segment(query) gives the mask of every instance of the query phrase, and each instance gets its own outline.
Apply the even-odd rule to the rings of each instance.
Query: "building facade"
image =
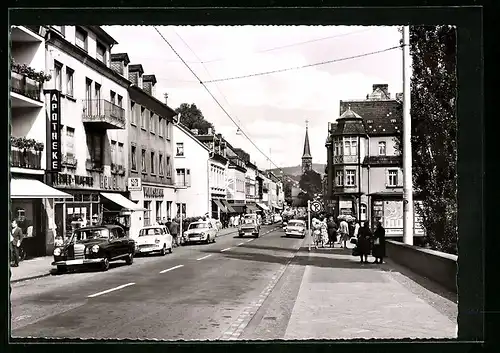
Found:
[[[130,199],[144,208],[144,213],[136,212],[132,214],[131,223],[135,231],[140,227],[164,221],[178,212],[175,207],[177,197],[174,183],[175,179],[173,171],[173,123],[176,112],[166,104],[154,97],[156,80],[155,75],[145,75],[141,64],[128,65],[128,60],[123,53],[113,57],[114,69],[123,68],[123,73],[128,75],[128,79],[132,84],[128,87],[130,117],[127,125],[128,141],[128,190]]]
[[[402,159],[396,147],[396,138],[400,133],[402,126],[402,113],[400,100],[391,99],[386,85],[373,85],[373,92],[364,100],[340,101],[340,116],[335,123],[329,125],[329,134],[326,145],[327,149],[327,199],[331,200],[335,214],[350,214],[362,221],[374,222],[380,219],[386,230],[386,235],[390,237],[402,237],[403,207],[403,186]],[[420,219],[415,216],[415,235],[423,235]]]
[[[210,185],[210,174],[216,172],[210,161],[210,149],[197,138],[198,130],[190,130],[180,123],[173,126],[173,140],[176,152],[174,159],[175,181],[177,200],[176,212],[183,205],[186,217],[200,217],[206,214],[211,214]]]
[[[50,118],[46,109],[46,100],[50,98],[49,93],[45,94],[43,88],[51,78],[47,73],[45,62],[45,51],[47,27],[43,26],[12,26],[10,34],[11,44],[11,74],[10,97],[11,132],[10,141],[10,169],[11,177],[10,184],[11,220],[15,220],[22,230],[24,237],[22,245],[28,257],[43,256],[52,252],[55,231],[54,210],[54,198],[65,198],[70,196],[49,186],[46,182],[46,169],[58,169],[61,156],[57,150],[61,144],[56,138],[55,165],[48,163],[52,150],[50,146],[48,137]],[[59,93],[54,93],[53,98],[54,125],[57,131],[55,137],[59,137]]]
[[[229,161],[226,174],[227,175],[226,184],[226,188],[227,202],[232,209],[230,213],[235,213],[242,214],[246,212],[246,192],[245,188],[246,172],[247,170],[245,161],[238,155],[239,150],[232,147],[226,140],[226,156]]]
[[[67,237],[75,226],[82,226],[105,222],[111,217],[117,217],[123,208],[133,209],[138,207],[125,197],[127,190],[127,147],[129,143],[127,132],[127,119],[129,108],[128,88],[131,82],[126,77],[111,69],[111,48],[118,43],[99,26],[52,26],[47,33],[46,70],[51,73],[52,79],[45,85],[47,90],[60,92],[60,112],[61,170],[51,174],[50,181],[54,187],[71,195],[71,199],[56,199],[54,210],[58,236]]]

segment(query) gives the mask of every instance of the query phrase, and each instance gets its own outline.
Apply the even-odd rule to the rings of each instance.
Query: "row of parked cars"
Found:
[[[135,256],[139,254],[158,254],[163,256],[173,251],[174,243],[173,238],[166,226],[162,225],[154,225],[141,228],[137,234],[127,236],[123,228],[117,225],[101,225],[85,227],[74,230],[70,238],[55,247],[53,252],[54,260],[51,265],[57,266],[58,272],[65,272],[70,268],[85,266],[99,266],[103,271],[107,271],[113,261],[124,261],[128,265],[132,264]],[[211,243],[215,242],[218,234],[218,228],[214,221],[198,221],[190,224],[180,240],[183,245],[196,242]]]

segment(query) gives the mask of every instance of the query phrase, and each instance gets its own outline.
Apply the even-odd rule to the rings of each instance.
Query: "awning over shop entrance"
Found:
[[[246,204],[247,212],[254,212],[259,211],[259,208],[254,204]]]
[[[213,200],[214,202],[220,210],[221,212],[228,213],[228,211],[226,207],[225,207],[221,201],[222,200],[214,199]]]
[[[264,204],[260,203],[257,203],[257,206],[261,208],[262,210],[267,211],[269,210],[268,206]]]
[[[31,199],[54,198],[72,198],[72,196],[66,193],[51,187],[45,184],[40,181],[34,179],[12,178],[10,185],[10,198],[15,199],[26,198]]]
[[[146,209],[142,207],[130,200],[120,194],[110,193],[101,193],[102,196],[120,206],[124,209],[131,211],[146,211]]]
[[[221,200],[221,201],[226,208],[227,208],[229,214],[230,213],[236,213],[237,211],[225,200]]]

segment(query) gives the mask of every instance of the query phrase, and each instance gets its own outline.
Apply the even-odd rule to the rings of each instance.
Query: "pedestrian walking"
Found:
[[[13,259],[13,267],[18,267],[19,265],[19,248],[21,244],[23,237],[22,229],[18,226],[18,224],[16,220],[12,220],[11,241],[11,252]]]
[[[178,235],[179,225],[174,218],[170,223],[169,230],[173,238],[175,246],[179,246]]]
[[[354,223],[354,227],[353,236],[354,238],[358,238],[358,237],[360,226],[359,221],[358,223],[355,219]]]
[[[385,230],[380,221],[377,221],[376,225],[376,229],[373,235],[373,249],[372,254],[375,258],[375,259],[374,263],[378,263],[382,264],[383,263],[383,259],[385,256]]]
[[[349,227],[347,221],[343,219],[340,223],[339,229],[340,241],[343,245],[343,248],[346,249],[347,247],[347,242],[349,239]]]
[[[328,238],[328,242],[330,246],[330,247],[334,248],[335,247],[334,245],[337,240],[337,235],[336,237],[337,230],[337,226],[335,222],[334,221],[333,217],[330,217],[327,224]]]
[[[364,222],[363,227],[360,227],[358,233],[357,247],[357,251],[361,259],[360,263],[368,263],[368,256],[370,252],[372,234],[367,222]]]

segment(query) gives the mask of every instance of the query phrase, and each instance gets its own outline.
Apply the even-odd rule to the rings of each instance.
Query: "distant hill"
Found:
[[[282,171],[283,169],[284,174],[288,175],[292,177],[300,177],[296,180],[299,180],[302,173],[302,169],[301,165],[297,165],[299,166],[285,167],[281,168]],[[325,169],[326,165],[324,164],[313,163],[313,170],[314,170],[322,176],[325,174]],[[274,174],[279,175],[280,169],[276,168],[274,169],[273,169],[268,170],[274,173]]]

